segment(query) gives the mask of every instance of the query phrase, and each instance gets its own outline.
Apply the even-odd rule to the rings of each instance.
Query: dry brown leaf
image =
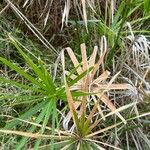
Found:
[[[91,78],[94,79],[94,77],[96,73],[99,68],[99,67],[102,63],[104,61],[104,57],[106,53],[107,52],[104,52],[101,57],[100,57],[98,61],[94,67],[93,71],[92,72]]]
[[[23,136],[31,138],[44,138],[51,139],[52,138],[62,140],[60,139],[64,138],[66,139],[70,137],[68,136],[60,136],[48,135],[36,133],[32,133],[19,131],[9,130],[0,130],[1,133],[9,134],[13,134],[21,136]]]
[[[98,48],[99,47],[95,46],[92,54],[89,60],[89,67],[91,67],[95,65],[96,57],[98,49]]]
[[[68,103],[70,110],[70,111],[72,115],[73,120],[76,126],[77,126],[77,124],[75,116],[76,112],[76,107],[75,107],[73,99],[69,88],[67,84],[65,85],[66,91],[66,92]]]
[[[132,90],[132,86],[128,84],[113,84],[108,87],[108,84],[97,84],[92,87],[93,88],[92,91],[94,91],[96,93],[101,91],[102,90],[106,90],[107,88],[108,92],[110,90],[128,90],[126,89]]]
[[[81,51],[82,61],[83,67],[83,71],[86,71],[88,68],[88,61],[87,60],[86,47],[84,42],[82,45],[81,43]]]
[[[104,81],[109,77],[110,73],[110,72],[106,70],[107,71],[105,71],[97,78],[92,82],[98,84],[103,81]]]
[[[96,101],[98,101],[94,95],[92,95],[93,100],[96,105],[97,103],[97,108],[103,120],[105,120],[105,117],[99,103]]]
[[[122,122],[118,122],[120,123],[115,124],[100,130],[96,132],[94,132],[90,134],[87,135],[86,138],[90,138],[94,136],[109,130],[114,128],[119,125],[123,123]]]
[[[116,109],[116,108],[113,104],[108,98],[107,96],[103,95],[102,96],[98,94],[97,95],[99,99],[100,97],[100,99],[104,104],[105,102],[105,104],[111,111],[115,111]],[[126,125],[126,121],[118,111],[116,114]]]
[[[81,0],[82,5],[83,17],[85,24],[87,32],[88,32],[87,21],[86,7],[86,3],[85,0]]]
[[[69,48],[66,48],[67,51],[72,61],[75,68],[78,67],[77,70],[78,74],[81,74],[83,71],[81,67],[80,68],[79,63],[74,53],[71,48],[67,47]]]

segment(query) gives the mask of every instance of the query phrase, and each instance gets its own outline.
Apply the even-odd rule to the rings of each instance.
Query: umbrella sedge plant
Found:
[[[109,71],[104,69],[104,58],[106,53],[106,40],[103,41],[105,41],[102,45],[101,49],[104,49],[104,52],[101,52],[100,57],[98,54],[98,48],[96,45],[94,48],[92,55],[88,58],[86,54],[86,48],[85,44],[81,44],[81,51],[82,63],[79,63],[72,49],[68,47],[67,49],[62,50],[61,57],[62,63],[63,65],[64,75],[67,75],[67,79],[70,78],[73,80],[79,75],[84,74],[82,73],[86,71],[84,70],[89,70],[86,75],[71,86],[70,84],[69,86],[72,92],[73,91],[77,91],[87,93],[91,93],[92,95],[91,96],[87,95],[84,97],[82,97],[82,103],[80,102],[76,102],[76,109],[80,107],[81,112],[81,116],[85,113],[86,109],[86,106],[87,102],[92,101],[94,102],[94,106],[92,110],[91,111],[91,115],[94,114],[97,109],[103,118],[105,120],[103,112],[101,109],[101,102],[103,102],[111,111],[115,111],[116,109],[115,105],[109,100],[108,94],[107,94],[109,90],[133,90],[133,88],[130,84],[122,83],[124,84],[119,84],[113,83],[116,78],[119,74],[120,72],[113,76],[111,80],[108,82],[109,77],[110,73]],[[76,69],[78,75],[75,74],[77,73],[72,74],[74,73],[65,70],[65,63],[64,50],[68,53],[71,60],[73,64]],[[120,113],[115,114],[125,123],[127,122],[125,120]],[[97,56],[99,57],[97,62],[96,63]],[[102,72],[100,75],[100,70],[102,70]],[[88,120],[92,119],[91,118],[90,116]],[[91,71],[90,68],[93,67]],[[106,38],[102,37],[103,38],[105,39]],[[89,100],[86,99],[89,98]]]
[[[73,150],[71,149],[83,150],[87,149],[88,150],[106,150],[107,147],[119,150],[123,150],[120,148],[112,145],[107,142],[100,141],[103,137],[98,134],[111,134],[112,130],[113,129],[117,127],[120,128],[124,128],[124,123],[121,121],[116,123],[105,128],[103,128],[99,130],[89,132],[89,129],[91,129],[92,125],[89,125],[89,128],[87,133],[85,129],[85,135],[84,132],[80,133],[80,128],[76,125],[76,130],[75,130],[71,133],[68,132],[63,130],[59,130],[55,129],[55,135],[49,134],[44,134],[27,132],[17,131],[16,130],[0,129],[1,134],[2,133],[8,134],[12,134],[29,138],[38,140],[39,139],[44,140],[51,141],[51,139],[55,139],[55,142],[54,142],[50,144],[45,144],[38,147],[39,150],[51,149],[62,150]],[[76,118],[77,114],[75,108],[74,110],[73,98],[69,88],[68,87],[66,83],[66,89],[68,102],[69,104],[69,108],[72,113],[73,121],[75,125],[79,124],[79,119]],[[135,103],[132,103],[121,107],[117,109],[113,112],[111,112],[105,115],[105,118],[109,117],[116,113],[124,110],[135,105]],[[138,119],[142,117],[149,116],[150,114],[150,113],[143,113],[145,114],[140,114],[137,116],[133,116],[125,120],[128,122]],[[27,123],[31,125],[33,125],[38,128],[42,126],[41,125],[36,123],[31,122],[16,118],[16,120]],[[47,126],[45,127],[47,131],[51,131],[52,129]],[[102,123],[103,119],[99,118],[100,122]],[[32,150],[36,148],[28,148]]]
[[[9,67],[13,71],[19,75],[25,81],[21,82],[19,80],[15,80],[11,78],[7,78],[0,76],[0,82],[2,86],[6,85],[11,87],[11,86],[15,87],[18,91],[22,90],[24,92],[16,94],[5,92],[1,93],[1,100],[5,100],[14,101],[7,105],[12,107],[18,105],[26,107],[26,111],[21,113],[18,118],[14,118],[9,121],[2,129],[4,131],[12,129],[18,129],[22,127],[22,122],[29,124],[31,125],[25,129],[28,135],[37,131],[40,135],[41,134],[45,133],[46,126],[50,124],[51,128],[50,132],[53,136],[55,133],[55,129],[59,127],[59,123],[57,109],[57,104],[58,100],[62,100],[66,101],[65,87],[62,85],[58,86],[55,82],[54,78],[52,78],[51,74],[47,71],[46,64],[39,58],[38,58],[27,49],[20,44],[19,41],[9,34],[9,39],[11,43],[15,46],[18,51],[19,55],[23,57],[26,63],[29,67],[31,71],[27,71],[20,66],[20,67],[14,63],[0,56],[0,62]],[[30,141],[27,135],[22,134],[25,136],[19,140],[15,146],[15,149],[21,149],[27,146]],[[75,79],[70,82],[70,85],[72,85],[83,77],[87,74],[86,70]],[[42,141],[39,139],[34,142],[34,149],[38,149],[38,148]],[[25,50],[35,58],[32,60],[24,51]],[[22,132],[18,135],[20,135],[24,132],[22,131],[11,131],[11,133],[17,133]],[[78,96],[84,94],[82,93],[74,92],[74,95]],[[6,117],[11,118],[7,115],[2,115],[2,117]],[[53,143],[55,138],[51,138],[51,140]],[[37,60],[37,64],[33,61],[34,60]],[[34,123],[32,122],[34,119]],[[37,127],[38,124],[38,129]]]
[[[64,82],[61,86],[57,86],[54,79],[50,75],[50,74],[46,69],[46,64],[40,58],[37,65],[25,54],[18,43],[19,42],[10,35],[9,34],[10,41],[17,49],[19,53],[32,70],[33,70],[34,74],[26,71],[4,58],[0,57],[0,61],[19,74],[29,82],[22,83],[13,80],[0,77],[1,83],[15,86],[19,89],[23,89],[32,92],[32,98],[27,101],[29,109],[17,118],[15,117],[5,115],[2,117],[7,117],[11,119],[4,127],[0,129],[1,133],[17,135],[21,137],[14,148],[19,150],[24,148],[29,149],[57,149],[65,150],[79,149],[77,150],[94,149],[103,150],[108,148],[120,149],[119,147],[100,140],[101,138],[100,133],[105,135],[110,134],[111,130],[117,127],[122,128],[127,122],[137,118],[149,115],[149,113],[143,114],[125,119],[121,114],[121,111],[133,107],[137,104],[134,102],[118,108],[110,101],[107,93],[111,90],[132,90],[132,86],[128,84],[117,84],[113,83],[119,73],[118,73],[108,82],[110,72],[104,69],[104,59],[106,52],[106,43],[102,45],[101,49],[105,49],[99,56],[97,47],[94,48],[92,55],[88,58],[86,54],[86,49],[85,44],[81,44],[82,63],[79,63],[71,48],[63,49],[60,55],[63,72]],[[113,124],[103,128],[97,126],[112,115],[116,115],[119,119]],[[68,111],[64,120],[63,116],[63,109],[58,111],[62,114],[60,118],[58,115],[57,103],[59,99],[67,101],[65,112]],[[69,72],[65,68],[65,60],[64,51],[67,51],[74,66],[74,69]],[[74,126],[71,131],[66,129],[63,125],[66,118],[67,118],[69,122],[68,126]],[[111,111],[107,113],[101,108],[102,104],[102,101]],[[28,124],[28,128],[23,131],[18,128],[23,123]],[[20,95],[18,99],[24,102],[24,97]],[[30,119],[35,116],[35,121]],[[41,96],[41,100],[35,100]],[[31,105],[31,99],[34,104]],[[103,74],[99,74],[101,70]],[[12,94],[12,99],[15,98]],[[89,104],[93,103],[93,105]]]
[[[74,127],[75,127],[73,131],[69,132],[71,133],[70,143],[63,147],[61,150],[69,150],[73,149],[82,150],[105,150],[109,148],[112,148],[118,150],[122,150],[122,148],[120,148],[107,142],[103,142],[103,136],[99,135],[102,134],[107,135],[111,134],[112,131],[109,131],[117,127],[120,128],[124,127],[124,123],[123,121],[117,122],[116,123],[104,128],[98,129],[98,126],[101,122],[102,124],[103,119],[101,116],[100,119],[95,119],[94,114],[95,116],[96,112],[94,112],[87,114],[86,112],[81,116],[82,111],[81,108],[77,114],[77,112],[75,103],[72,96],[71,90],[68,86],[67,82],[65,80],[66,93],[67,95],[68,105],[70,113]],[[107,118],[119,112],[134,106],[137,103],[130,103],[115,110],[103,116],[106,118]],[[126,123],[129,121],[131,121],[140,117],[146,116],[150,114],[150,113],[147,113],[140,115],[128,118],[127,120],[126,118]],[[83,100],[81,103],[81,105],[85,104]],[[88,105],[84,106],[87,107],[87,106]]]
[[[19,119],[24,120],[31,120],[32,117],[35,116],[35,123],[38,124],[42,124],[40,129],[38,129],[38,132],[41,134],[45,132],[45,128],[47,124],[51,122],[51,126],[52,128],[51,132],[53,133],[54,129],[58,126],[57,109],[56,110],[57,105],[57,101],[58,99],[62,99],[61,96],[64,97],[64,88],[60,86],[60,87],[55,84],[50,74],[46,69],[46,64],[40,59],[38,59],[38,63],[36,65],[25,53],[21,48],[18,41],[13,37],[9,35],[10,42],[15,46],[19,53],[24,59],[26,64],[30,67],[30,70],[32,70],[32,74],[23,69],[15,64],[2,57],[0,57],[0,62],[7,66],[12,70],[14,71],[22,77],[23,77],[26,82],[25,83],[16,81],[11,79],[5,78],[1,76],[0,78],[0,82],[4,85],[6,84],[12,86],[16,87],[16,88],[25,90],[27,94],[30,92],[33,96],[27,95],[9,95],[10,100],[11,99],[16,99],[15,103],[12,104],[15,105],[19,105],[29,106],[26,112],[22,113],[22,115],[19,115]],[[21,125],[21,123],[18,119],[14,118],[4,127],[5,131],[7,129],[12,129],[17,128],[18,125]],[[16,149],[22,149],[27,143],[29,139],[30,138],[24,137],[17,142]],[[29,132],[33,132],[37,131],[37,129],[36,126],[32,125],[26,130]],[[35,143],[35,150],[40,145],[41,141],[39,138]],[[5,97],[8,93],[3,93],[4,97],[3,99],[5,99],[9,97]]]
[[[101,109],[102,102],[112,111],[108,114],[114,114],[123,121],[121,122],[127,125],[127,120],[121,115],[119,110],[123,110],[133,106],[133,110],[137,102],[128,104],[117,109],[115,105],[110,101],[108,94],[109,90],[129,90],[133,92],[135,91],[134,87],[129,84],[119,84],[113,83],[119,74],[120,72],[113,76],[111,80],[108,83],[110,72],[104,69],[104,57],[106,53],[106,42],[105,37],[102,37],[102,41],[101,50],[105,49],[102,53],[102,50],[99,56],[98,53],[98,48],[99,47],[95,46],[92,54],[90,57],[87,57],[86,52],[86,48],[85,44],[81,44],[81,56],[82,60],[80,64],[72,49],[68,47],[62,51],[61,55],[61,59],[63,71],[65,85],[69,108],[70,111],[67,113],[66,117],[63,122],[64,129],[76,136],[76,142],[73,140],[72,144],[66,145],[65,149],[94,149],[105,149],[107,146],[112,148],[119,149],[119,148],[112,145],[104,142],[100,142],[101,136],[98,136],[99,133],[103,133],[111,128],[115,128],[117,123],[114,125],[99,130],[98,128],[99,124],[106,120],[106,115],[102,112],[106,111]],[[73,73],[66,70],[65,63],[65,57],[66,52],[67,52],[77,72]],[[67,84],[68,79],[73,80],[85,70],[89,70],[86,75],[73,85]],[[78,91],[88,93],[86,96],[78,97],[78,101],[73,99],[72,94],[74,91]],[[94,69],[90,70],[90,68],[92,65]],[[94,103],[93,106],[89,104]],[[99,146],[103,144],[103,147]],[[97,116],[96,118],[95,120],[95,116]]]

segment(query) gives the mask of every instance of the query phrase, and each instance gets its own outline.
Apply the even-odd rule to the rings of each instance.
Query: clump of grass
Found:
[[[3,77],[0,78],[2,85],[7,83],[7,84],[12,86],[19,91],[23,90],[23,92],[14,94],[4,92],[2,95],[2,100],[7,99],[15,101],[8,104],[10,106],[23,105],[25,108],[23,113],[17,117],[14,117],[6,115],[2,115],[1,117],[6,117],[11,119],[10,122],[3,127],[0,132],[8,134],[12,134],[22,136],[22,138],[16,140],[17,142],[15,148],[20,149],[24,147],[37,149],[51,147],[51,149],[83,149],[87,148],[100,149],[110,148],[121,149],[121,143],[116,137],[120,135],[120,128],[127,130],[124,126],[127,126],[128,122],[135,123],[133,120],[141,117],[148,116],[150,113],[136,114],[137,106],[139,102],[135,102],[127,104],[118,108],[116,106],[116,102],[113,104],[109,99],[109,90],[125,90],[127,89],[133,92],[133,87],[128,84],[115,84],[113,83],[119,73],[117,73],[108,83],[109,72],[105,70],[104,63],[104,57],[106,53],[106,40],[100,47],[105,50],[97,58],[98,46],[94,47],[93,53],[88,60],[86,53],[86,49],[85,44],[81,44],[81,50],[82,62],[79,63],[73,51],[69,48],[63,49],[60,55],[63,73],[64,84],[58,86],[55,82],[55,78],[52,78],[50,74],[47,70],[44,63],[41,59],[38,59],[36,64],[24,53],[19,44],[10,34],[9,38],[11,42],[17,49],[19,53],[24,59],[32,71],[25,71],[13,63],[0,56],[0,61],[22,76],[26,82],[21,82],[10,79],[7,79]],[[65,49],[74,65],[74,69],[70,72],[66,72],[64,55]],[[106,139],[109,139],[110,132],[114,131],[114,141],[110,140],[106,143]],[[142,140],[147,144],[147,139],[141,130],[139,128],[135,131],[140,132],[144,137]],[[120,114],[121,111],[129,110],[130,107],[130,115]],[[58,100],[66,104],[65,107],[58,105]],[[110,113],[100,101],[102,101],[111,111]],[[126,131],[127,137],[130,132]],[[10,140],[7,136],[5,141]],[[134,137],[133,132],[130,136]],[[110,118],[109,122],[106,118]],[[129,141],[128,142],[128,146],[130,146]],[[109,117],[113,115],[115,117]],[[37,140],[30,140],[35,139]]]
[[[50,116],[53,114],[52,125],[53,130],[55,128],[56,116],[57,116],[56,109],[56,104],[58,99],[60,99],[59,96],[63,96],[63,91],[64,91],[62,87],[56,88],[56,86],[52,78],[47,70],[46,70],[44,62],[40,59],[36,60],[38,61],[38,65],[35,64],[22,50],[19,46],[17,42],[13,37],[9,35],[10,40],[17,49],[19,53],[24,59],[28,65],[33,71],[32,74],[22,69],[13,63],[1,57],[0,60],[2,62],[10,68],[16,72],[24,78],[25,78],[26,82],[22,83],[22,82],[15,81],[11,79],[7,78],[7,79],[2,77],[0,78],[1,82],[10,85],[12,85],[18,88],[18,90],[23,89],[25,90],[25,93],[20,92],[20,93],[12,95],[6,91],[6,92],[1,94],[4,96],[3,99],[8,96],[10,96],[9,100],[13,100],[14,101],[11,105],[21,105],[21,104],[25,106],[30,103],[31,107],[30,107],[24,111],[26,112],[19,117],[21,120],[30,119],[33,115],[38,114],[35,119],[35,123],[38,123],[43,122],[42,128],[38,131],[42,133],[45,131],[45,127],[47,124]],[[13,119],[12,119],[11,123],[5,125],[4,129],[9,129],[14,128],[19,124],[20,124],[19,120]],[[18,142],[17,147],[20,148],[24,146],[28,139],[24,138]],[[36,129],[35,125],[28,128],[29,132],[34,132]],[[40,143],[39,139],[36,143],[37,147]],[[34,71],[34,76],[33,74]]]

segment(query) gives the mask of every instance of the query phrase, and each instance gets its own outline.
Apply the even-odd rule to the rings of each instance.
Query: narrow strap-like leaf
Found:
[[[21,69],[16,65],[15,65],[9,61],[4,58],[0,57],[0,61],[1,61],[6,65],[13,70],[14,70],[18,73],[24,77],[28,80],[32,82],[33,84],[37,85],[42,88],[45,89],[47,88],[41,83],[36,80],[35,79],[35,78],[30,75],[23,70]]]

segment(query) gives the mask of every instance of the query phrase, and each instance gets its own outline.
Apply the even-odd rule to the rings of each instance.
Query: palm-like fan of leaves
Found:
[[[86,114],[88,102],[91,101],[95,102],[94,103],[94,107],[92,109],[88,118],[88,121],[90,121],[94,113],[98,110],[104,120],[104,116],[103,112],[101,108],[101,100],[112,112],[116,110],[116,108],[107,95],[108,90],[132,90],[132,86],[128,84],[115,84],[113,83],[117,76],[118,76],[119,72],[108,82],[107,80],[109,79],[110,72],[106,70],[104,70],[104,59],[106,52],[107,51],[102,52],[100,56],[96,53],[98,53],[98,48],[99,47],[95,46],[92,54],[88,60],[88,58],[86,54],[86,49],[85,44],[81,44],[82,65],[82,67],[81,68],[81,63],[79,63],[72,49],[71,48],[67,48],[62,51],[62,62],[64,70],[64,74],[68,75],[72,80],[74,80],[84,72],[88,69],[87,74],[76,83],[72,86],[69,88],[73,91],[79,91],[87,93],[91,93],[90,96],[85,96],[80,99],[80,102],[75,102],[75,108],[73,109],[78,109],[80,105],[80,117],[81,115]],[[71,60],[73,64],[76,69],[78,75],[72,74],[67,71],[65,71],[65,66],[64,51],[67,51]],[[126,122],[124,118],[123,118],[121,114],[117,112],[116,114],[125,124]],[[101,72],[99,71],[102,70],[102,73],[97,76],[97,72]],[[71,119],[71,117],[70,112],[67,117],[67,118]],[[97,63],[96,61],[97,55],[99,56]],[[90,68],[93,67],[91,71]]]

